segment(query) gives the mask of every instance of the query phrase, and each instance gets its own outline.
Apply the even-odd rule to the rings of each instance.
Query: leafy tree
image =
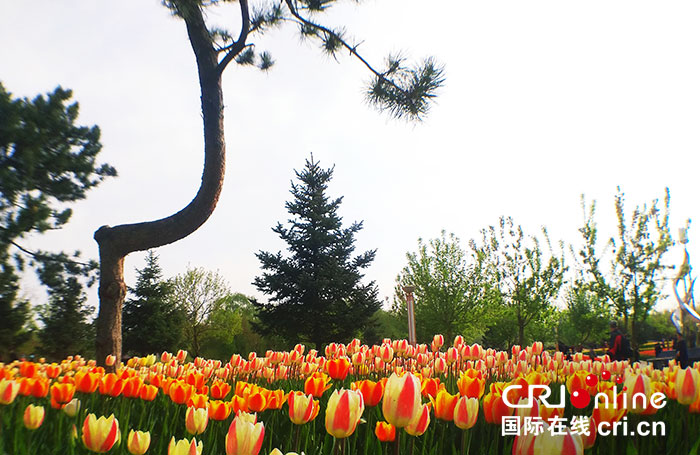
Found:
[[[173,279],[173,290],[172,299],[185,310],[185,323],[184,328],[185,338],[189,351],[195,356],[201,355],[202,344],[207,336],[213,332],[221,330],[220,326],[211,323],[214,322],[226,323],[226,321],[216,315],[218,309],[222,307],[231,293],[228,284],[223,277],[216,272],[208,271],[202,268],[189,268],[185,273],[177,276]]]
[[[434,334],[440,333],[450,340],[459,333],[474,341],[481,339],[486,327],[486,311],[485,300],[491,291],[491,286],[487,279],[483,254],[473,251],[471,257],[461,248],[458,238],[453,234],[448,235],[443,230],[441,236],[426,243],[419,239],[417,253],[407,253],[408,265],[398,274],[395,294],[395,304],[403,316],[406,311],[405,295],[403,291],[403,286],[414,286],[416,330],[418,339],[428,343]]]
[[[568,345],[583,345],[593,343],[597,345],[608,336],[608,324],[610,320],[610,315],[608,306],[604,304],[596,294],[581,288],[571,287],[567,292],[565,296],[566,307],[561,316],[558,329],[559,338]]]
[[[99,128],[75,125],[79,111],[78,103],[68,104],[73,93],[60,87],[45,96],[40,95],[31,100],[24,98],[14,98],[0,83],[0,185],[0,345],[4,346],[3,350],[13,350],[27,338],[26,325],[30,320],[28,303],[17,300],[19,272],[25,268],[27,256],[32,266],[36,267],[41,281],[49,287],[50,304],[56,304],[56,308],[45,309],[43,316],[49,322],[66,318],[82,323],[83,316],[80,312],[82,301],[79,276],[91,272],[96,266],[95,262],[83,263],[77,261],[78,251],[72,255],[29,250],[22,245],[22,240],[29,235],[59,229],[69,221],[72,211],[68,204],[84,199],[87,191],[101,183],[104,178],[116,175],[115,169],[106,164],[98,164],[96,158],[101,149]],[[72,308],[79,312],[73,315],[67,314]]]
[[[618,224],[617,235],[607,242],[613,253],[607,272],[601,266],[602,256],[597,250],[598,229],[594,220],[595,208],[595,200],[586,211],[585,199],[582,203],[584,211],[584,225],[579,230],[583,238],[583,244],[578,254],[581,264],[580,286],[586,286],[612,307],[615,316],[622,319],[629,335],[632,348],[637,350],[639,342],[639,325],[645,321],[649,313],[661,296],[661,289],[658,284],[664,267],[661,261],[665,254],[673,243],[668,226],[670,197],[668,189],[666,189],[662,211],[658,207],[658,199],[653,200],[650,206],[636,207],[629,220],[624,211],[624,194],[619,187],[615,199],[615,207]]]
[[[640,346],[643,342],[666,340],[672,340],[677,330],[671,322],[671,311],[662,311],[660,312],[652,310],[647,317],[644,322],[639,325],[638,335],[638,339]]]
[[[206,333],[202,342],[204,356],[208,358],[228,359],[236,350],[236,338],[242,331],[242,318],[243,307],[250,307],[250,301],[244,294],[239,293],[229,294],[215,302],[215,304],[208,318],[207,324],[211,329]]]
[[[38,272],[40,280],[48,287],[49,299],[48,304],[41,307],[39,319],[43,325],[39,335],[43,352],[50,358],[54,360],[60,360],[69,355],[80,354],[86,355],[92,352],[91,342],[94,337],[94,327],[88,319],[93,310],[86,304],[87,300],[80,278],[85,275],[87,266],[66,260],[61,261],[49,261],[41,264]]]
[[[526,330],[530,324],[552,316],[554,309],[552,305],[564,281],[565,268],[563,254],[559,257],[554,255],[546,229],[542,230],[550,252],[549,258],[545,258],[539,240],[533,236],[528,241],[520,226],[516,226],[511,218],[501,217],[498,227],[491,226],[482,231],[483,245],[474,247],[487,261],[488,272],[494,277],[496,289],[500,296],[493,300],[506,307],[505,315],[514,319],[517,330],[517,341],[521,346],[526,344]]]
[[[173,283],[163,279],[161,267],[158,262],[158,257],[153,251],[149,251],[144,268],[137,270],[138,275],[135,287],[128,289],[133,297],[125,301],[123,316],[124,338],[124,349],[127,354],[141,356],[166,350],[171,352],[180,348],[184,330],[185,318],[185,313],[182,307],[176,303],[173,297]]]
[[[359,338],[365,343],[369,345],[380,345],[385,338],[396,339],[408,338],[407,321],[406,314],[400,314],[397,312],[378,309],[372,316],[363,328]]]
[[[290,23],[298,27],[302,36],[318,43],[323,51],[335,57],[346,50],[369,70],[373,78],[366,92],[367,99],[380,110],[388,111],[392,116],[420,120],[427,112],[431,101],[444,80],[442,68],[429,58],[416,67],[408,67],[401,57],[389,57],[384,67],[378,69],[359,54],[360,42],[350,39],[341,28],[326,27],[318,21],[322,13],[336,3],[336,0],[286,0],[272,3],[262,2],[255,4],[246,0],[239,0],[240,18],[240,30],[236,35],[227,30],[208,26],[205,20],[205,9],[225,2],[197,0],[165,0],[164,4],[177,16],[184,20],[191,45],[195,55],[200,82],[204,133],[204,167],[201,186],[193,200],[179,212],[160,220],[112,227],[103,225],[94,235],[99,246],[101,269],[99,290],[100,304],[97,345],[99,359],[109,354],[121,355],[121,309],[126,293],[123,272],[124,258],[131,252],[145,250],[172,243],[189,235],[200,227],[211,215],[217,203],[223,184],[225,165],[225,141],[224,137],[222,75],[227,66],[233,61],[241,65],[256,65],[262,70],[269,70],[274,62],[268,51],[259,52],[248,39],[262,34],[276,26]]]
[[[374,259],[376,251],[372,250],[353,257],[355,236],[362,228],[362,222],[356,222],[344,229],[338,211],[343,198],[331,199],[325,194],[334,169],[322,169],[312,156],[301,172],[294,171],[301,184],[292,183],[293,200],[284,204],[291,217],[288,228],[279,223],[272,230],[288,245],[289,257],[284,257],[281,252],[273,253],[260,251],[257,255],[264,274],[255,278],[254,283],[258,290],[270,297],[267,304],[257,303],[260,331],[264,334],[278,334],[290,342],[301,340],[312,342],[319,350],[323,343],[351,339],[381,305],[377,298],[378,290],[375,283],[363,284],[361,271],[369,266]]]

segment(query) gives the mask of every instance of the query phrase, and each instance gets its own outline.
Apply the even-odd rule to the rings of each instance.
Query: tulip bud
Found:
[[[150,432],[146,431],[136,431],[132,430],[129,432],[128,439],[127,448],[130,454],[135,455],[141,455],[145,454],[149,447],[151,441]]]
[[[67,415],[71,417],[75,417],[79,411],[81,407],[81,401],[77,398],[73,398],[70,402],[66,404],[63,410]]]
[[[36,406],[30,403],[26,408],[24,414],[23,419],[25,427],[30,430],[35,430],[40,427],[43,422],[45,415],[45,410],[43,406]]]
[[[392,425],[386,422],[380,421],[376,423],[375,430],[375,434],[380,442],[390,442],[395,440],[396,436],[396,428]]]
[[[191,406],[187,409],[186,416],[186,428],[188,432],[193,435],[197,435],[203,433],[207,426],[209,418],[208,411],[206,408],[198,408]]]
[[[689,405],[695,401],[700,395],[700,373],[699,371],[689,367],[678,371],[675,381],[675,389],[677,396],[677,401],[683,405]]]
[[[461,429],[466,430],[471,428],[476,424],[479,408],[479,402],[477,398],[469,398],[465,396],[459,398],[454,408],[453,419],[456,426]]]
[[[192,438],[192,440],[184,439],[176,441],[174,437],[170,441],[168,448],[168,455],[202,455],[203,445],[202,441],[197,442],[195,438]]]

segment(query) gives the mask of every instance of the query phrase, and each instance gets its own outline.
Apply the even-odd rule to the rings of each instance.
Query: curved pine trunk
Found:
[[[199,77],[204,128],[204,143],[205,159],[201,185],[194,199],[180,211],[163,219],[147,222],[114,226],[102,226],[95,232],[94,237],[100,248],[99,312],[97,322],[96,356],[98,363],[103,364],[107,355],[115,355],[120,361],[122,342],[122,307],[126,293],[126,285],[124,281],[124,258],[131,252],[146,250],[175,242],[187,236],[199,228],[214,211],[222,188],[225,170],[225,147],[223,125],[223,97],[221,85],[221,73],[214,48],[200,9],[195,8],[183,15],[190,41],[196,57]]]

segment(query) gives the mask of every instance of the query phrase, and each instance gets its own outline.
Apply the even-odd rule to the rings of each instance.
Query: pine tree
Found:
[[[143,355],[160,352],[164,350],[171,352],[178,349],[182,340],[183,328],[185,319],[183,310],[172,300],[173,286],[170,281],[163,280],[161,267],[158,263],[158,257],[153,251],[149,251],[144,268],[137,271],[138,275],[136,287],[128,289],[133,296],[125,302],[123,312],[124,346],[124,352],[128,354]]]
[[[355,236],[363,227],[360,221],[344,229],[338,211],[343,197],[332,200],[325,194],[334,169],[322,169],[312,156],[301,172],[295,171],[300,184],[292,183],[291,193],[294,199],[285,205],[291,216],[289,228],[279,223],[272,230],[288,244],[289,257],[261,251],[257,255],[264,273],[253,281],[257,289],[270,297],[267,304],[255,303],[260,321],[256,328],[263,334],[277,334],[290,342],[309,341],[319,348],[326,342],[348,340],[357,334],[381,305],[377,298],[378,290],[375,283],[363,284],[361,270],[367,268],[375,258],[376,249],[353,257]]]

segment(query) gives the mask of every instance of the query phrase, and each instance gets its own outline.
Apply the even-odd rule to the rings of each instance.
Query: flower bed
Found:
[[[264,357],[233,355],[228,363],[197,358],[188,363],[186,352],[131,359],[111,373],[78,356],[56,364],[20,362],[0,366],[0,453],[21,454],[151,453],[156,454],[263,454],[296,452],[310,454],[441,454],[582,454],[643,453],[685,454],[700,447],[700,364],[683,371],[673,363],[662,371],[637,363],[584,360],[579,353],[569,362],[559,353],[542,352],[542,343],[505,352],[465,344],[459,336],[446,350],[439,335],[431,345],[410,346],[405,340],[386,340],[381,346],[363,346],[357,339],[347,345],[331,343],[322,355],[299,344],[290,352],[268,351]],[[656,436],[643,435],[642,428],[657,432]]]

